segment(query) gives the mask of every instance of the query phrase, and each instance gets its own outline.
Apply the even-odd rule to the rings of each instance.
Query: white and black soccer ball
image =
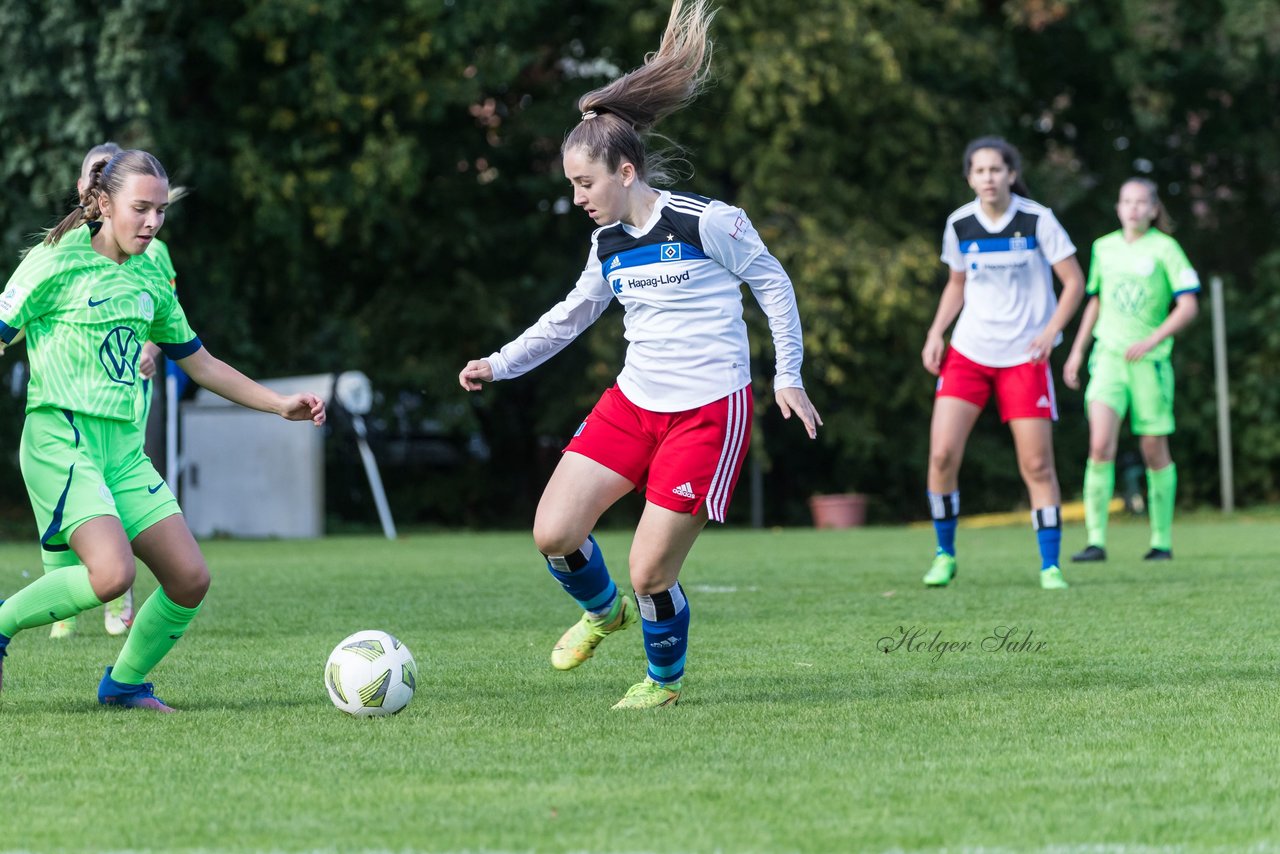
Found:
[[[355,633],[341,641],[330,654],[325,669],[325,683],[334,706],[347,713],[359,717],[392,715],[407,707],[415,692],[418,666],[408,648],[393,635],[377,630],[367,630]]]

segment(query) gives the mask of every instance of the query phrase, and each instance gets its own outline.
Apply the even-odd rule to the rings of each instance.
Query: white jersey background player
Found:
[[[707,74],[709,10],[704,0],[676,1],[658,51],[641,67],[578,100],[583,117],[562,146],[564,171],[574,190],[574,200],[598,225],[586,267],[569,295],[518,338],[486,359],[470,361],[458,376],[463,389],[479,390],[481,382],[517,376],[549,359],[595,321],[613,299],[625,308],[626,362],[615,386],[607,390],[569,443],[540,500],[533,536],[552,574],[585,612],[552,649],[552,666],[566,671],[588,661],[603,637],[636,623],[638,607],[648,665],[645,680],[633,686],[614,708],[645,709],[674,706],[681,694],[690,612],[677,575],[708,517],[723,520],[749,444],[752,412],[748,342],[742,315],[741,283],[746,282],[768,317],[776,352],[775,398],[785,418],[795,413],[812,439],[821,421],[801,385],[802,335],[791,282],[741,210],[703,197],[659,191],[650,184],[667,179],[658,160],[647,154],[643,134],[695,96]],[[629,565],[636,606],[614,584],[591,532],[605,510],[630,491],[643,490],[647,501],[633,541]]]
[[[1059,562],[1061,536],[1060,493],[1053,456],[1052,425],[1057,413],[1049,356],[1082,298],[1084,280],[1074,246],[1050,209],[1028,199],[1020,181],[1021,159],[1016,149],[1002,138],[988,137],[971,141],[964,155],[964,175],[977,198],[950,214],[944,232],[942,258],[950,273],[922,351],[924,368],[938,377],[931,428],[928,468],[928,500],[938,539],[934,560],[923,580],[928,587],[945,587],[957,574],[955,535],[960,504],[958,476],[967,439],[988,399],[994,394],[1001,418],[1013,434],[1020,473],[1027,487],[1041,562],[1040,583],[1044,589],[1066,589]],[[1053,273],[1063,282],[1061,300],[1054,298]],[[948,349],[942,336],[959,315]]]

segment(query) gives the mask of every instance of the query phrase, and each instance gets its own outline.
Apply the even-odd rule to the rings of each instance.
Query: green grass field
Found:
[[[541,566],[528,534],[422,534],[391,543],[368,537],[315,542],[207,543],[215,583],[203,612],[179,647],[153,674],[159,695],[185,712],[171,717],[100,709],[93,690],[121,642],[104,635],[99,611],[84,616],[79,637],[54,643],[43,628],[23,633],[11,646],[0,703],[0,851],[537,851],[542,852],[1039,850],[1070,851],[1280,849],[1280,517],[1271,511],[1223,521],[1206,513],[1178,521],[1174,564],[1144,565],[1145,526],[1117,523],[1105,567],[1067,568],[1071,591],[1040,591],[1030,526],[961,532],[959,584],[933,591],[918,584],[933,547],[928,529],[709,531],[697,545],[682,578],[694,613],[685,697],[677,708],[651,713],[612,713],[608,707],[644,672],[638,629],[608,639],[593,660],[570,674],[551,670],[547,653],[576,611]],[[403,714],[388,719],[350,719],[332,708],[321,679],[327,652],[346,634],[365,627],[390,630],[412,647],[421,668],[417,697]],[[35,555],[30,546],[0,546],[0,593],[20,587]],[[624,578],[629,532],[600,535],[617,579]],[[904,630],[935,649],[881,650]],[[1019,649],[982,649],[1004,626]],[[1068,530],[1064,552],[1082,545],[1076,525]]]

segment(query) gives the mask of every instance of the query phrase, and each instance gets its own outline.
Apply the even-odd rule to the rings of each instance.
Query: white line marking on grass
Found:
[[[760,589],[756,586],[751,586],[740,588],[735,586],[699,584],[690,586],[690,591],[701,593],[727,593],[748,592],[756,592]]]

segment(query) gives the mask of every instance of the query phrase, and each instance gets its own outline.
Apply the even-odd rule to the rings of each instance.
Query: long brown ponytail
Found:
[[[671,158],[647,151],[645,141],[660,120],[686,105],[696,97],[707,79],[712,46],[707,33],[716,12],[709,9],[707,0],[675,0],[658,50],[646,57],[643,65],[606,85],[582,96],[577,103],[583,119],[566,137],[561,151],[582,147],[592,161],[603,161],[610,172],[616,171],[624,159],[633,163],[641,180],[663,184],[671,178],[667,168]]]

